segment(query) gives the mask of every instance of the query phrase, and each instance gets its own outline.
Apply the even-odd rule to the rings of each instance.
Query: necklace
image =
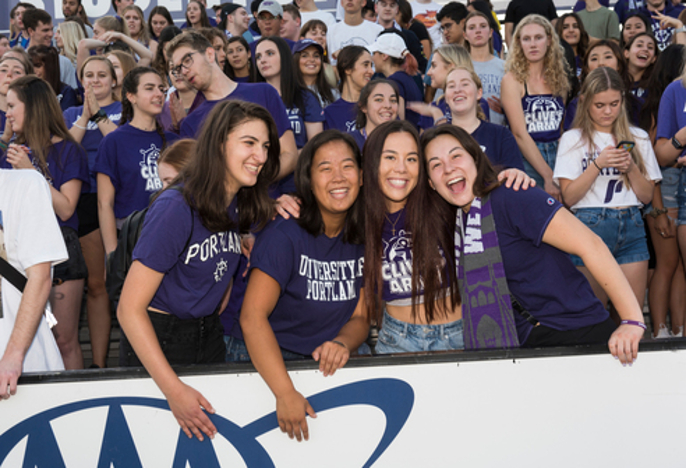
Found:
[[[396,234],[396,229],[395,227],[399,220],[404,210],[404,208],[399,211],[398,212],[395,221],[391,221],[391,220],[388,215],[388,213],[385,213],[385,217],[387,221],[391,224],[391,232],[394,237]]]

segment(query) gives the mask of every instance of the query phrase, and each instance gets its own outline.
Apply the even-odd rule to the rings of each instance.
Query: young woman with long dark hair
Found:
[[[58,52],[56,48],[45,46],[32,46],[28,51],[34,67],[34,72],[38,77],[43,79],[50,84],[58,99],[62,111],[78,104],[76,93],[70,86],[60,81],[60,74]]]
[[[222,310],[223,300],[230,287],[231,279],[239,265],[241,254],[239,234],[265,225],[272,216],[273,206],[266,191],[279,172],[279,138],[273,119],[265,109],[257,105],[237,100],[218,103],[211,112],[199,136],[191,165],[179,175],[179,189],[167,189],[157,197],[150,207],[139,239],[133,253],[133,262],[122,291],[118,309],[118,317],[124,333],[121,344],[121,363],[129,366],[144,365],[167,399],[171,410],[185,434],[203,440],[204,436],[213,437],[218,431],[203,411],[213,412],[212,406],[199,392],[183,383],[176,375],[170,365],[224,362],[226,351],[218,312]],[[222,247],[200,256],[200,245],[211,243]]]

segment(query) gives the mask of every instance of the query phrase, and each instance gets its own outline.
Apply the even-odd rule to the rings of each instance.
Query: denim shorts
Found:
[[[226,354],[225,358],[226,362],[250,362],[251,360],[244,341],[229,335],[225,335],[224,340],[226,348]],[[286,350],[282,348],[281,351],[284,361],[288,361],[309,359],[311,357]]]
[[[686,225],[686,170],[680,169],[680,175],[678,187],[677,198],[677,205],[679,209],[677,225]]]
[[[88,272],[77,232],[73,228],[62,226],[61,230],[67,250],[69,256],[67,260],[55,266],[53,272],[53,285],[59,285],[67,281],[83,279],[87,278]]]
[[[647,261],[649,257],[643,218],[638,206],[624,209],[600,208],[579,208],[574,215],[605,242],[619,265]],[[571,254],[572,260],[576,266],[584,266],[581,258]]]
[[[420,325],[407,323],[393,318],[385,310],[382,327],[379,331],[378,341],[375,349],[377,354],[453,350],[464,349],[463,326],[462,320],[440,325]]]
[[[217,310],[208,316],[194,319],[181,319],[174,315],[161,313],[148,310],[148,315],[163,352],[170,365],[179,365],[220,363],[224,362],[226,350],[223,338],[223,328]],[[120,349],[119,364],[123,367],[136,367],[142,364],[123,332],[120,341]]]
[[[535,142],[544,160],[551,168],[554,171],[558,145],[558,140],[550,142]],[[544,179],[524,157],[523,160],[525,171],[530,177],[536,181],[537,187],[544,189]]]

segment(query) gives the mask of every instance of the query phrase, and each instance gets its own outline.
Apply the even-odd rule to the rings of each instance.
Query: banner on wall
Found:
[[[298,443],[279,431],[274,398],[262,378],[249,367],[215,368],[206,374],[182,376],[183,380],[201,392],[217,411],[211,418],[219,432],[213,440],[188,439],[180,430],[166,402],[153,381],[138,374],[115,371],[99,372],[100,378],[88,378],[88,372],[66,374],[78,378],[22,384],[17,395],[0,404],[0,468],[21,466],[54,467],[302,467],[546,466],[567,467],[590,466],[682,466],[681,431],[674,430],[674,422],[686,418],[684,406],[686,387],[686,344],[677,348],[642,351],[636,364],[625,368],[607,354],[520,357],[511,353],[480,360],[466,354],[390,359],[357,359],[331,377],[324,377],[309,363],[289,371],[295,385],[317,411],[317,418],[308,418],[310,441]]]

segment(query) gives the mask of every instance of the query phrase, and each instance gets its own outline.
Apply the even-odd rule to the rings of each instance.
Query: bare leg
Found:
[[[74,369],[83,369],[83,359],[78,337],[78,330],[80,311],[81,307],[84,283],[84,279],[78,280],[67,281],[60,285],[52,288],[50,299],[52,310],[58,322],[56,326],[52,329],[66,368],[67,370]]]
[[[682,263],[681,259],[673,278],[671,288],[670,314],[671,318],[672,332],[676,334],[683,330],[686,314],[686,277]]]
[[[679,264],[679,252],[678,243],[676,237],[663,237],[655,229],[655,219],[648,215],[646,219],[652,235],[652,239],[656,257],[656,266],[649,285],[649,301],[653,333],[656,336],[661,325],[665,325],[667,316],[669,302],[673,302],[673,294],[670,294],[674,276]]]
[[[645,261],[619,265],[629,282],[639,304],[642,308],[644,304],[647,282],[648,260]]]
[[[111,320],[110,302],[105,286],[105,280],[104,247],[99,229],[80,238],[81,246],[88,270],[87,315],[94,363],[102,368],[106,367],[106,361],[110,338]]]

